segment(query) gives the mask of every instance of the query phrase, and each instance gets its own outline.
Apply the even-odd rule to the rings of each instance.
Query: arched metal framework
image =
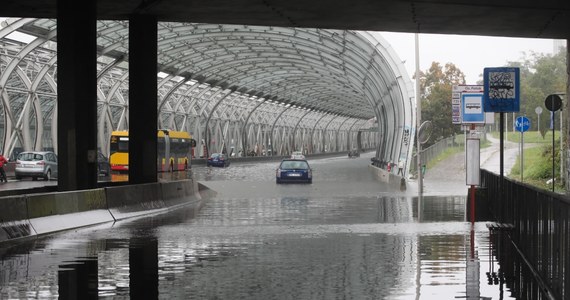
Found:
[[[415,122],[413,91],[411,82],[402,64],[386,42],[365,32],[230,25],[177,23],[158,23],[158,103],[159,117],[156,127],[189,131],[202,146],[196,149],[195,157],[208,155],[204,152],[253,152],[257,155],[285,155],[295,150],[313,153],[377,147],[377,157],[386,161],[410,158]],[[3,152],[9,155],[22,150],[57,148],[57,100],[56,21],[48,19],[7,19],[0,29],[0,95],[2,102],[0,124],[2,128],[1,145]],[[98,146],[107,155],[110,131],[128,129],[128,21],[98,21],[98,85]]]

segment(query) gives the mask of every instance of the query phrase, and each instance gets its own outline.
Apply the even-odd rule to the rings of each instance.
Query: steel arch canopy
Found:
[[[158,66],[159,124],[176,129],[208,133],[208,123],[216,124],[218,119],[241,123],[240,127],[246,127],[248,120],[273,124],[277,118],[273,105],[283,105],[290,108],[278,118],[293,118],[298,121],[296,110],[311,110],[315,120],[320,120],[323,113],[356,120],[389,119],[379,131],[391,141],[382,145],[389,148],[385,158],[394,160],[411,155],[411,145],[404,144],[404,131],[414,127],[413,103],[411,82],[400,60],[385,41],[365,32],[333,30],[232,25],[182,23],[158,23]],[[25,100],[26,80],[38,83],[53,81],[55,72],[39,72],[46,67],[54,70],[56,21],[48,19],[8,19],[9,26],[3,29],[3,37],[16,31],[32,37],[32,42],[18,42],[3,38],[1,46],[21,49],[4,58],[9,74],[3,74],[4,88],[10,97],[13,112],[21,116]],[[128,21],[97,21],[99,128],[101,132],[128,128]],[[46,78],[25,78],[21,80],[11,80],[19,76],[13,67],[25,61],[37,69],[36,73]],[[313,129],[315,125],[296,122],[278,122],[277,126],[287,126],[291,123]],[[52,99],[56,99],[55,88],[43,92]],[[106,134],[99,134],[99,144],[104,148]],[[222,100],[217,96],[221,90],[228,90],[228,95]],[[48,116],[37,115],[34,119],[48,123]],[[55,106],[55,101],[43,101],[42,106]],[[33,111],[38,114],[50,109]],[[42,130],[31,130],[27,135]],[[355,122],[344,120],[348,125]]]

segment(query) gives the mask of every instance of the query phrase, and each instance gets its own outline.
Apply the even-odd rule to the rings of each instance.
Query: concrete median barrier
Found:
[[[105,191],[109,210],[113,217],[117,220],[158,212],[161,210],[165,210],[167,207],[162,198],[161,187],[160,183],[149,183],[147,184],[129,185],[113,187],[106,187]]]
[[[31,225],[28,219],[27,212],[26,196],[9,196],[0,198],[0,203],[2,203],[0,211],[0,242],[8,240],[30,236],[36,234]]]
[[[205,193],[209,195],[214,192],[192,180],[181,180],[179,181],[119,186],[88,190],[18,195],[0,197],[0,242],[76,228],[112,222],[123,219],[145,215],[158,213],[184,205],[191,205],[197,213],[203,204],[201,193]]]
[[[369,169],[376,175],[380,182],[384,182],[388,184],[391,188],[397,189],[402,191],[406,190],[406,184],[405,179],[402,181],[403,178],[401,176],[393,174],[381,168],[372,165],[368,165]]]
[[[37,234],[43,234],[80,227],[98,224],[106,222],[115,221],[107,209],[104,189],[89,190],[27,195],[27,206],[28,218],[30,223]]]
[[[191,202],[195,202],[200,199],[196,199],[193,186],[193,181],[175,181],[173,182],[164,182],[160,183],[161,187],[162,198],[164,202],[167,207],[172,207],[180,205],[185,205]]]

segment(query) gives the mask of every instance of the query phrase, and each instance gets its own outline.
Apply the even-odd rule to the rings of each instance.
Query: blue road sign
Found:
[[[485,113],[483,110],[483,93],[462,93],[461,101],[462,111],[461,115],[463,124],[485,124]]]
[[[523,116],[519,116],[518,118],[517,116],[514,126],[515,126],[515,130],[519,132],[527,132],[530,127],[530,121],[527,117]]]
[[[515,67],[506,67],[502,68],[484,68],[484,112],[518,112],[520,109],[520,69]]]

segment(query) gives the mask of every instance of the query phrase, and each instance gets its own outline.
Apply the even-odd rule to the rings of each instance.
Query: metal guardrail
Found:
[[[486,191],[490,212],[497,222],[512,224],[511,239],[530,266],[545,285],[541,291],[546,298],[557,299],[570,299],[570,200],[566,196],[554,193],[505,178],[501,181],[499,175],[481,169],[481,185]]]

